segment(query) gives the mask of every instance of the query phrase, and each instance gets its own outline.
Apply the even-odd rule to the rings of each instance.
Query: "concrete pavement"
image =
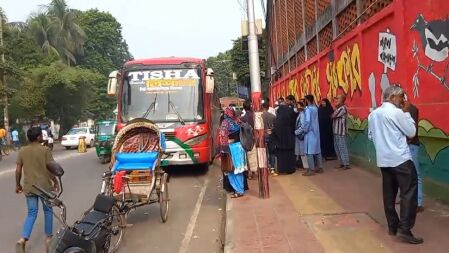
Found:
[[[228,198],[227,207],[226,242],[225,253],[254,252],[266,252],[352,253],[426,252],[439,253],[447,252],[449,248],[447,237],[449,233],[449,207],[427,198],[423,201],[427,211],[418,215],[414,233],[424,238],[424,245],[411,245],[402,243],[395,237],[388,236],[382,201],[381,188],[381,180],[378,176],[359,168],[346,171],[334,170],[335,162],[327,162],[324,174],[311,177],[303,177],[300,173],[270,178],[271,198],[264,200],[258,198],[257,181],[249,181],[250,190],[245,197],[237,199]]]
[[[161,223],[158,204],[142,207],[130,213],[128,221],[134,225],[126,229],[123,242],[118,252],[131,252],[136,253],[143,252],[198,252],[203,253],[222,252],[224,242],[223,235],[224,229],[225,199],[218,180],[219,168],[213,165],[206,174],[192,167],[171,168],[169,185],[170,201],[169,217],[167,223]],[[107,169],[106,165],[100,164],[93,149],[89,149],[87,153],[78,154],[76,150],[64,150],[57,148],[54,154],[55,160],[62,164],[66,172],[63,178],[64,188],[62,199],[66,204],[68,209],[68,222],[73,224],[93,202],[101,187],[101,174]],[[9,253],[14,252],[13,248],[16,241],[19,237],[26,212],[25,202],[23,196],[14,193],[14,162],[9,162],[8,166],[0,162],[0,192],[2,192],[2,204],[0,211],[0,253]],[[39,209],[39,216],[33,231],[28,247],[27,253],[44,253],[43,214]],[[55,220],[55,229],[59,227],[59,223]],[[10,159],[15,161],[11,155]]]

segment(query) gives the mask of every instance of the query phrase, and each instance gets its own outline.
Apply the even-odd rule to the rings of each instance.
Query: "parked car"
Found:
[[[61,145],[65,147],[66,149],[70,149],[74,147],[78,147],[80,137],[86,137],[86,145],[89,147],[94,147],[95,135],[93,130],[87,127],[77,127],[69,130],[67,134],[62,137],[62,140]]]

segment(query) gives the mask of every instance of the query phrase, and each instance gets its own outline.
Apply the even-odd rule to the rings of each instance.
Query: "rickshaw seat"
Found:
[[[154,166],[157,161],[159,153],[156,151],[152,151],[150,152],[132,153],[128,153],[120,152],[115,155],[115,163],[112,170],[113,173],[120,171],[144,170],[153,170]]]

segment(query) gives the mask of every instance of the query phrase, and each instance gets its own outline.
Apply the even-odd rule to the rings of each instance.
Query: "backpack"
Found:
[[[246,122],[242,122],[241,126],[240,127],[240,132],[239,136],[240,138],[240,142],[245,151],[249,152],[250,151],[253,149],[254,144],[254,140],[253,129],[251,125]]]

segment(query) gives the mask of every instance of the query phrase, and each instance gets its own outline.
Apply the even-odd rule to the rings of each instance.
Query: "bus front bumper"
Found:
[[[188,150],[180,148],[178,149],[167,149],[164,151],[170,155],[167,158],[162,160],[161,164],[164,166],[173,165],[191,165],[208,163],[210,158],[209,155],[209,148],[205,147],[201,148],[192,148]]]

